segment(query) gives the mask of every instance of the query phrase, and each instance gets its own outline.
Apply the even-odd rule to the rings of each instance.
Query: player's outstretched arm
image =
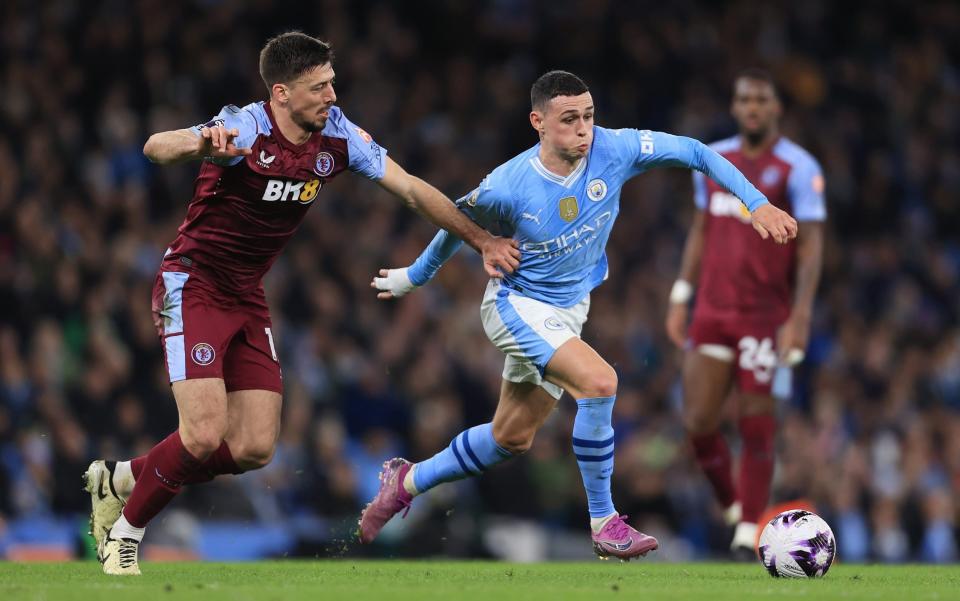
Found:
[[[773,206],[759,190],[734,166],[724,157],[699,141],[688,138],[680,138],[688,145],[693,161],[692,167],[706,174],[741,199],[751,213],[751,221],[754,228],[764,240],[771,237],[779,244],[784,244],[797,236],[797,222],[787,213]]]
[[[378,270],[380,277],[374,277],[370,286],[380,291],[376,297],[383,299],[398,298],[427,283],[437,272],[440,268],[462,245],[462,241],[445,230],[440,230],[428,246],[412,265],[408,267]]]
[[[771,205],[764,195],[734,166],[725,158],[704,144],[695,139],[658,132],[642,131],[640,135],[640,149],[639,164],[650,166],[685,166],[702,172],[739,198],[751,213],[753,228],[765,239],[772,236],[775,241],[782,244],[797,236],[797,223],[791,216]],[[643,142],[648,144],[646,151]]]
[[[386,172],[379,182],[381,186],[399,197],[411,208],[422,214],[439,227],[447,231],[468,244],[480,253],[488,276],[497,278],[502,277],[503,272],[511,273],[519,266],[520,252],[517,243],[513,240],[494,236],[477,225],[457,209],[453,202],[438,190],[423,180],[407,173],[394,161],[387,156]]]
[[[202,128],[199,135],[188,129],[175,130],[156,133],[150,136],[143,149],[144,154],[152,163],[167,164],[206,158],[229,158],[248,155],[252,152],[250,148],[238,148],[233,140],[240,134],[237,128],[228,129],[220,125]]]

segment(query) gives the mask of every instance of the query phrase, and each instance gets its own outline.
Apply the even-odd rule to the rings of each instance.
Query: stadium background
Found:
[[[830,218],[823,275],[807,362],[794,375],[794,393],[781,401],[774,501],[805,497],[834,527],[843,561],[956,561],[960,482],[960,201],[960,71],[960,5],[950,1],[865,3],[797,2],[733,3],[499,0],[490,2],[317,2],[295,7],[278,1],[11,2],[0,12],[0,558],[65,557],[90,554],[83,535],[89,504],[78,477],[92,457],[124,458],[144,452],[177,424],[149,311],[150,290],[160,257],[184,215],[197,165],[156,168],[140,154],[148,133],[203,122],[227,103],[242,104],[266,97],[256,69],[258,49],[269,35],[294,27],[334,43],[340,105],[405,167],[455,197],[471,189],[490,169],[536,141],[527,123],[530,82],[548,68],[565,68],[583,76],[595,95],[599,124],[667,130],[709,141],[735,132],[727,112],[732,76],[744,66],[769,66],[787,103],[783,132],[819,157],[826,174]],[[149,528],[145,557],[245,558],[292,555],[493,556],[519,559],[589,557],[585,502],[570,445],[573,403],[566,397],[527,455],[479,479],[442,487],[417,501],[409,517],[385,531],[383,545],[359,550],[346,541],[362,504],[374,495],[379,462],[398,453],[418,461],[437,451],[462,427],[489,420],[496,402],[502,358],[482,333],[477,309],[485,281],[476,256],[463,250],[429,287],[392,304],[376,301],[367,284],[378,267],[407,265],[432,236],[433,228],[370,183],[345,176],[324,189],[303,226],[266,281],[286,384],[284,424],[276,457],[267,469],[188,490]],[[661,537],[661,561],[705,557],[722,551],[728,534],[685,444],[678,422],[678,356],[663,332],[665,302],[693,207],[688,172],[661,169],[629,183],[608,251],[612,278],[596,291],[585,337],[619,370],[621,389],[616,408],[617,453],[614,483],[618,509],[643,530]]]

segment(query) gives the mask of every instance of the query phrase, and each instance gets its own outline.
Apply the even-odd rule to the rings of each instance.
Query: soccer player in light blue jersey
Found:
[[[448,447],[429,459],[415,465],[398,457],[385,462],[380,491],[360,516],[359,539],[365,543],[372,541],[393,515],[409,506],[413,498],[441,483],[474,476],[529,449],[537,432],[565,389],[579,405],[573,428],[573,446],[587,495],[594,550],[601,557],[615,556],[626,561],[657,548],[657,540],[632,528],[615,510],[610,489],[614,452],[612,412],[618,386],[616,371],[579,337],[588,313],[591,290],[608,277],[605,246],[619,211],[620,190],[626,181],[654,167],[679,166],[700,170],[742,200],[759,235],[783,244],[797,235],[796,221],[772,205],[731,163],[696,140],[647,130],[601,128],[594,125],[594,102],[584,82],[573,74],[555,70],[540,77],[532,86],[530,122],[541,138],[538,144],[495,169],[475,190],[456,201],[459,208],[481,225],[519,242],[522,254],[519,269],[489,282],[481,307],[482,322],[489,339],[506,354],[500,400],[492,422],[470,428],[455,437]],[[381,299],[399,297],[428,281],[462,243],[443,229],[410,268],[382,270],[372,283]]]

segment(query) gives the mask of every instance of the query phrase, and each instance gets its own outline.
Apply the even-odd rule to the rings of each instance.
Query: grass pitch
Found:
[[[113,601],[184,600],[214,601],[359,600],[397,601],[412,600],[529,600],[534,601],[628,599],[632,600],[709,601],[756,599],[926,600],[960,599],[960,567],[835,565],[822,580],[787,580],[770,578],[759,564],[674,564],[601,562],[577,563],[515,564],[497,562],[385,561],[289,561],[220,564],[212,563],[142,563],[143,577],[111,578],[101,574],[97,563],[29,564],[0,563],[0,599],[12,601],[109,600]]]

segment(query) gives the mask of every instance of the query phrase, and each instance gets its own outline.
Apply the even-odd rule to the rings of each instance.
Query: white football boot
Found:
[[[730,548],[735,561],[749,562],[758,560],[757,546],[758,524],[740,521],[736,526]]]
[[[90,517],[90,534],[94,537],[99,551],[110,530],[119,517],[125,504],[125,498],[119,494],[113,480],[115,461],[94,460],[82,477],[84,485],[84,490],[90,493],[92,509]]]
[[[127,538],[114,539],[110,537],[108,528],[102,544],[98,546],[98,557],[104,573],[110,575],[141,575],[138,563],[138,555],[139,541]]]

